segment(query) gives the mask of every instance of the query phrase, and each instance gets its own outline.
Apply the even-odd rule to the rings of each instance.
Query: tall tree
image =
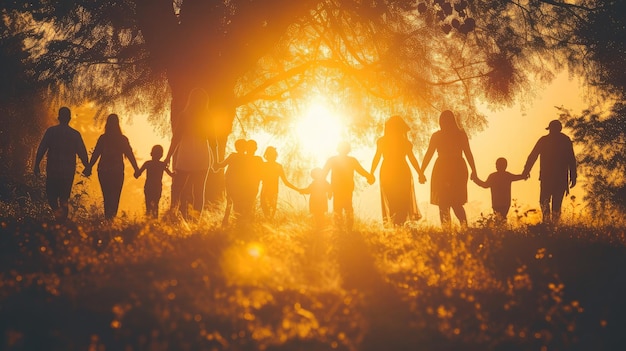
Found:
[[[62,82],[75,99],[92,99],[104,106],[114,99],[134,108],[169,109],[174,124],[191,88],[202,87],[210,94],[212,113],[208,121],[215,133],[210,146],[221,159],[236,115],[252,123],[269,123],[267,117],[277,110],[276,127],[284,126],[286,110],[304,102],[314,91],[337,96],[353,110],[351,124],[356,132],[375,125],[388,113],[401,113],[412,116],[416,141],[424,140],[436,122],[440,110],[454,109],[469,130],[483,127],[486,119],[477,109],[478,102],[511,103],[520,91],[531,91],[530,79],[550,80],[564,58],[561,48],[569,41],[574,20],[585,15],[586,7],[550,0],[508,1],[436,0],[160,0],[4,1],[6,11],[14,16],[30,15],[44,33],[44,40],[33,43],[31,53],[37,64],[38,78],[57,88]],[[211,197],[215,198],[220,190],[218,185]]]
[[[626,210],[626,144],[626,106],[623,102],[626,97],[626,20],[626,2],[619,0],[601,1],[596,8],[578,22],[573,42],[577,44],[569,59],[580,62],[578,73],[584,76],[591,85],[598,100],[596,104],[578,115],[573,115],[567,110],[562,111],[566,126],[574,130],[574,141],[583,146],[579,159],[584,175],[587,180],[587,199],[593,211],[600,212],[610,209]]]

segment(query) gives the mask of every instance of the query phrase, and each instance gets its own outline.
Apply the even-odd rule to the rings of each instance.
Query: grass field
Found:
[[[386,230],[377,223],[357,222],[351,233],[330,227],[313,231],[306,213],[282,213],[277,219],[244,227],[220,228],[218,218],[207,216],[199,224],[154,222],[122,218],[107,224],[91,218],[59,225],[37,212],[3,205],[0,221],[0,350],[287,350],[372,350],[626,350],[626,242],[624,225],[586,226],[582,224],[494,226],[487,217],[465,229],[447,231],[423,225]]]

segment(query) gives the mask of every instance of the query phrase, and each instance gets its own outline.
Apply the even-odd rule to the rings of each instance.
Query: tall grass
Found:
[[[621,329],[626,325],[626,308],[622,300],[626,289],[624,224],[591,226],[572,220],[558,226],[525,224],[522,217],[510,225],[499,224],[485,216],[469,227],[447,231],[420,223],[397,228],[384,228],[378,223],[357,221],[352,231],[339,230],[331,224],[316,230],[307,214],[286,208],[273,219],[222,228],[220,209],[209,211],[196,221],[156,221],[123,217],[108,223],[88,209],[74,212],[74,221],[62,223],[53,222],[41,200],[24,205],[6,201],[0,205],[0,314],[1,350],[425,350],[613,350],[626,345]]]

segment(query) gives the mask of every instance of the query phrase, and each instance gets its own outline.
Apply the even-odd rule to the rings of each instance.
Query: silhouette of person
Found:
[[[231,210],[235,213],[236,217],[241,212],[242,200],[242,191],[245,174],[246,151],[247,143],[245,139],[239,139],[234,142],[235,152],[232,153],[222,161],[215,164],[213,168],[217,169],[226,168],[225,177],[225,186],[227,202],[224,217],[222,223],[223,226],[227,226],[229,221]]]
[[[466,160],[472,170],[472,176],[476,175],[476,167],[466,132],[457,125],[454,114],[450,110],[446,110],[441,113],[439,122],[440,130],[433,133],[422,163],[422,170],[425,170],[437,150],[438,156],[432,169],[431,194],[430,203],[438,206],[442,226],[447,227],[451,225],[450,209],[452,209],[462,226],[467,226],[467,217],[463,206],[467,201],[467,189],[468,173]]]
[[[277,203],[279,187],[279,178],[288,187],[295,190],[299,189],[286,179],[286,178],[283,166],[276,161],[278,155],[276,148],[272,146],[268,146],[263,154],[266,161],[263,165],[263,169],[261,181],[262,183],[260,198],[261,208],[266,218],[273,218],[275,214]]]
[[[562,133],[562,125],[560,121],[556,120],[552,120],[546,129],[550,132],[538,140],[528,157],[522,173],[528,179],[531,170],[538,157],[540,157],[540,205],[544,222],[558,222],[560,218],[561,207],[564,195],[569,193],[569,188],[573,188],[576,184],[577,178],[577,165],[572,143],[569,137]]]
[[[139,169],[131,147],[128,138],[122,134],[118,114],[110,114],[107,118],[105,125],[104,132],[98,139],[89,163],[89,167],[85,169],[85,175],[90,175],[94,165],[99,159],[98,168],[98,177],[101,188],[103,194],[105,219],[111,219],[117,215],[122,187],[124,180],[124,157],[126,157],[136,173]]]
[[[422,171],[412,149],[412,144],[406,136],[410,128],[400,116],[392,116],[386,121],[384,135],[377,140],[377,147],[372,162],[370,174],[374,174],[382,157],[382,163],[379,175],[382,213],[384,223],[388,225],[401,225],[408,220],[419,220],[421,215],[417,206],[413,180],[407,159],[420,176],[420,180],[424,178]]]
[[[254,217],[256,202],[256,198],[258,193],[261,180],[261,176],[264,166],[263,158],[255,154],[258,148],[256,140],[246,140],[246,157],[244,158],[245,162],[243,164],[243,182],[241,190],[242,192],[242,203],[240,215],[240,219],[248,221],[252,220]]]
[[[154,145],[150,154],[152,158],[144,163],[134,175],[136,179],[139,178],[145,170],[146,172],[146,181],[144,186],[144,190],[146,210],[146,215],[157,220],[159,209],[159,203],[162,193],[162,178],[164,172],[173,177],[173,173],[168,168],[165,162],[161,161],[164,151],[162,145]]]
[[[71,112],[68,107],[61,107],[58,112],[58,118],[59,124],[51,127],[46,130],[37,150],[33,171],[36,176],[40,176],[40,164],[45,154],[47,159],[46,166],[46,194],[48,203],[54,214],[56,220],[63,220],[67,219],[69,211],[69,207],[68,203],[74,178],[76,171],[76,157],[78,156],[85,167],[89,166],[87,151],[81,135],[78,131],[70,127]]]
[[[483,181],[475,175],[471,178],[475,183],[481,187],[491,189],[491,194],[492,208],[497,218],[506,221],[507,216],[511,205],[511,183],[526,178],[521,174],[513,174],[507,171],[506,170],[508,163],[506,158],[501,157],[496,160],[496,172],[491,173],[488,177],[486,181]]]
[[[165,161],[166,165],[172,160],[174,177],[172,178],[170,210],[172,214],[181,213],[184,219],[188,217],[188,202],[191,202],[194,211],[199,217],[203,210],[205,199],[205,186],[208,172],[213,160],[208,141],[209,135],[207,119],[209,118],[208,95],[205,91],[199,88],[195,88],[189,94],[187,104],[176,120],[173,126],[171,143]]]
[[[328,202],[332,197],[332,189],[330,184],[326,181],[323,170],[320,168],[314,168],[311,173],[312,182],[306,187],[302,189],[298,189],[299,193],[304,194],[309,194],[309,210],[313,217],[315,227],[318,228],[322,227],[324,223],[326,214],[328,211]]]
[[[331,172],[331,179],[330,183],[333,191],[333,212],[337,225],[341,226],[344,217],[347,230],[351,230],[354,218],[352,201],[354,188],[354,171],[366,178],[370,185],[374,183],[375,177],[369,173],[364,169],[356,158],[348,155],[351,150],[351,145],[347,142],[340,142],[337,149],[339,154],[328,159],[322,170],[324,179]]]

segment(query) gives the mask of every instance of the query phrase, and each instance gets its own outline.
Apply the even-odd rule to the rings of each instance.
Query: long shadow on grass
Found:
[[[444,343],[444,336],[433,330],[427,332],[410,327],[414,318],[410,311],[410,307],[397,292],[383,277],[376,268],[375,260],[361,234],[357,232],[350,233],[338,233],[338,260],[340,273],[343,279],[345,289],[359,291],[364,297],[363,309],[362,313],[367,320],[368,329],[364,337],[360,350],[364,351],[397,350],[432,350],[434,345]]]

